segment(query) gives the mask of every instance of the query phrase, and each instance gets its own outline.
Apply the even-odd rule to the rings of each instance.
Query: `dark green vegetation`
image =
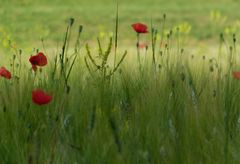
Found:
[[[202,52],[201,47],[190,46],[192,50],[199,51],[198,55],[192,55],[191,50],[183,49],[182,43],[184,36],[177,33],[175,28],[171,34],[167,30],[163,41],[164,45],[159,47],[162,38],[156,40],[155,63],[152,59],[152,47],[140,50],[140,64],[138,63],[136,45],[136,34],[129,25],[138,21],[146,22],[150,25],[152,15],[154,24],[161,34],[162,13],[167,13],[167,28],[174,28],[178,22],[188,21],[193,26],[190,34],[191,40],[208,39],[219,40],[219,33],[228,26],[228,21],[222,22],[225,18],[219,17],[217,13],[213,14],[220,26],[209,20],[209,12],[216,9],[229,16],[230,23],[236,20],[237,1],[202,1],[198,2],[182,1],[177,2],[139,1],[122,1],[119,10],[120,19],[118,48],[115,61],[114,54],[115,38],[100,37],[99,42],[95,41],[102,27],[104,32],[114,32],[116,5],[112,2],[107,1],[95,2],[78,2],[71,0],[65,3],[54,1],[44,1],[33,3],[29,0],[11,2],[5,1],[1,7],[3,33],[12,34],[10,38],[16,42],[17,48],[7,46],[5,50],[12,60],[0,60],[0,64],[5,66],[11,70],[13,77],[10,81],[0,77],[0,163],[130,163],[167,163],[179,164],[208,163],[240,163],[240,104],[239,100],[240,86],[240,81],[233,78],[232,71],[239,71],[238,35],[232,35],[231,31],[220,37],[219,47],[214,47],[214,54],[209,55]],[[36,54],[36,49],[31,51],[32,47],[37,47],[48,56],[49,64],[35,73],[31,70],[31,66],[28,62],[29,52]],[[32,103],[31,93],[34,88],[42,88],[53,96],[53,102],[44,106],[38,106]],[[66,27],[61,24],[70,17],[77,18],[64,50],[61,48]],[[80,42],[76,41],[78,34],[78,23],[83,25]],[[46,51],[42,48],[41,37],[45,40]],[[151,40],[151,34],[147,34],[145,38],[141,37],[141,41],[147,39]],[[26,50],[19,53],[22,47],[31,50]],[[126,46],[129,42],[133,44]]]
[[[140,66],[136,55],[126,57],[126,53],[122,56],[119,49],[115,65],[111,60],[115,53],[111,51],[112,41],[105,43],[106,50],[102,46],[95,52],[86,44],[86,53],[80,52],[77,44],[74,50],[67,51],[67,47],[56,56],[56,61],[52,60],[48,66],[35,74],[26,65],[15,67],[19,64],[20,54],[16,55],[15,64],[12,68],[13,78],[9,81],[1,78],[0,84],[1,88],[0,135],[0,159],[4,163],[129,163],[239,163],[240,140],[239,129],[240,104],[238,100],[240,88],[239,80],[233,78],[231,73],[239,68],[235,36],[229,45],[222,37],[218,58],[200,57],[195,57],[185,53],[178,45],[177,39],[173,34],[169,34],[165,41],[168,45],[156,50],[156,65],[152,61],[151,51],[144,57],[144,50],[140,51]],[[53,95],[53,102],[44,106],[39,107],[31,102],[31,92],[33,88],[43,88]],[[100,40],[99,45],[103,44]],[[75,64],[73,68],[71,63]]]

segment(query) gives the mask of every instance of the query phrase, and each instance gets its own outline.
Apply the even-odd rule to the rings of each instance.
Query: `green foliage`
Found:
[[[166,15],[161,18],[160,27],[155,21],[159,16],[154,16],[151,25],[151,51],[138,51],[138,57],[130,49],[122,54],[121,50],[129,47],[119,45],[118,38],[122,35],[131,41],[130,47],[135,45],[127,31],[119,32],[121,26],[128,27],[130,20],[122,17],[128,17],[130,12],[123,15],[116,13],[117,18],[114,36],[110,36],[106,42],[105,37],[97,38],[97,43],[90,47],[90,40],[85,45],[85,50],[81,40],[83,25],[77,26],[77,33],[71,34],[74,27],[74,19],[68,19],[66,32],[63,37],[63,46],[52,56],[52,52],[46,51],[49,60],[49,64],[35,73],[30,69],[30,65],[26,63],[28,56],[25,51],[19,49],[11,42],[7,42],[12,54],[9,64],[13,77],[10,81],[0,77],[0,163],[130,163],[171,163],[175,164],[210,163],[240,163],[239,153],[240,149],[240,101],[239,103],[240,81],[232,77],[232,71],[240,71],[237,36],[234,29],[220,35],[220,43],[218,51],[211,56],[204,54],[194,54],[183,47],[184,37],[195,32],[196,22],[188,21],[173,22],[171,26],[165,24]],[[44,106],[37,106],[31,102],[31,90],[38,87],[43,88],[53,95],[53,102]],[[132,6],[136,1],[129,3],[131,11],[142,12],[141,4],[148,6],[153,6],[160,1],[139,1],[136,9]],[[27,0],[22,0],[15,3],[22,5],[23,9],[35,10],[38,3]],[[212,12],[212,24],[226,26],[223,21],[221,12]],[[177,11],[173,1],[163,7]],[[58,13],[58,17],[63,15],[67,17],[66,8],[62,7]],[[8,40],[13,38],[1,29],[0,34]],[[206,9],[200,9],[197,2],[192,8],[205,13]],[[118,18],[128,20],[126,24],[118,24]],[[45,18],[49,21],[49,27],[57,22],[51,21],[50,16]],[[108,13],[109,9],[94,16],[104,18],[101,14]],[[70,0],[68,6],[76,5],[75,1]],[[96,6],[102,9],[101,5],[105,5],[106,1],[100,3]],[[186,4],[190,2],[183,0],[176,4]],[[51,29],[43,35],[53,34]],[[212,35],[219,32],[209,30]],[[84,31],[90,32],[90,29],[84,27]],[[45,41],[42,37],[42,44],[44,49]],[[78,9],[73,8],[74,13],[78,13]],[[57,4],[57,0],[48,3]],[[233,26],[239,27],[236,21]],[[152,11],[159,10],[153,7]],[[54,7],[50,6],[49,12]],[[44,0],[43,4],[49,4]],[[34,49],[34,53],[40,50]],[[5,5],[9,2],[5,1]]]
[[[69,56],[67,45],[69,44],[71,21],[68,26],[61,53],[54,65],[50,65],[48,70],[43,70],[33,75],[26,66],[16,68],[16,74],[20,78],[13,78],[10,82],[0,78],[0,85],[1,89],[0,96],[1,109],[0,114],[0,158],[3,163],[97,163],[207,163],[240,163],[237,153],[239,150],[239,130],[240,104],[237,100],[239,95],[239,81],[232,78],[231,72],[239,69],[237,53],[234,49],[236,42],[235,35],[233,39],[235,45],[229,45],[222,34],[221,41],[230,48],[225,51],[221,50],[222,54],[218,59],[205,57],[201,59],[192,57],[178,50],[178,42],[168,42],[175,39],[173,33],[169,33],[163,41],[167,43],[164,47],[156,47],[156,64],[160,66],[152,69],[152,56],[147,55],[140,71],[137,63],[137,56],[129,58],[125,53],[114,67],[109,60],[112,53],[112,39],[111,37],[105,51],[99,38],[97,55],[93,55],[87,43],[85,56],[75,58],[80,52],[79,38],[83,28],[79,25],[79,32],[73,54]],[[53,94],[54,99],[52,103],[41,107],[34,105],[31,101],[31,90],[36,87],[45,88]],[[55,69],[55,78],[46,78],[52,76]],[[71,72],[71,76],[66,76],[67,71]],[[73,56],[71,64],[68,64],[69,60]],[[66,93],[66,87],[72,87]]]

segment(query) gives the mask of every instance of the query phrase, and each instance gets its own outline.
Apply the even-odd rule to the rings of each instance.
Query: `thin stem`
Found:
[[[164,33],[165,25],[166,15],[164,13],[163,17],[163,21],[162,28],[161,39],[160,44],[162,47],[164,37]],[[161,47],[160,46],[160,48],[161,48]]]
[[[116,17],[115,32],[115,38],[114,53],[114,66],[115,68],[116,60],[117,49],[118,43],[118,25],[119,21],[118,16],[118,3],[117,1],[117,6]]]
[[[140,52],[139,48],[140,40],[140,35],[141,34],[137,33],[137,45],[136,43],[137,51],[137,55],[139,67],[141,68],[140,57]]]

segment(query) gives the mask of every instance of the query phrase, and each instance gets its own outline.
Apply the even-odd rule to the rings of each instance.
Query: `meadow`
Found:
[[[173,1],[153,0],[149,1],[145,0],[131,1],[124,0],[118,3],[109,0],[97,1],[57,1],[3,0],[0,9],[0,163],[8,164],[17,163],[88,163],[127,163],[206,164],[220,163],[229,164],[240,163],[240,104],[238,100],[240,92],[240,63],[238,34],[240,26],[240,21],[237,13],[239,1],[215,0],[202,0],[195,2],[189,0]]]

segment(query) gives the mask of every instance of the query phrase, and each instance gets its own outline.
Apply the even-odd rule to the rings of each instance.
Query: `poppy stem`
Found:
[[[22,50],[20,48],[19,53],[19,77],[21,77],[21,73],[22,63],[22,58],[21,60],[22,56]]]
[[[14,53],[13,57],[12,66],[12,73],[14,77],[15,74],[15,63],[16,55]]]
[[[116,60],[117,49],[118,43],[118,25],[119,21],[118,16],[118,1],[117,3],[117,7],[116,16],[115,31],[115,37],[114,52],[114,66],[115,68]]]
[[[154,68],[156,64],[155,53],[156,38],[157,31],[153,28],[152,17],[151,20],[151,34],[152,48],[152,61]]]
[[[61,71],[61,75],[62,73],[65,83],[65,85],[68,89],[69,85],[68,87],[68,81],[67,77],[68,75],[66,73],[66,66],[65,68],[68,59],[65,57],[68,50],[68,47],[71,34],[71,28],[74,22],[74,20],[75,19],[71,18],[69,19],[69,23],[67,27],[64,39],[64,42],[62,48],[62,53],[60,55]],[[81,33],[82,29],[82,28],[80,25],[79,33]],[[79,35],[80,37],[80,34]],[[75,60],[74,61],[75,63]]]
[[[68,80],[72,70],[73,66],[74,65],[78,55],[80,48],[80,39],[81,33],[83,28],[81,24],[79,27],[79,30],[77,40],[75,46],[75,50],[74,55],[75,55],[73,60],[71,64],[67,74],[66,77],[66,86],[68,84]]]
[[[78,53],[80,49],[80,38],[83,28],[83,27],[84,26],[80,25],[78,30],[78,34],[77,39],[75,45],[75,53]]]
[[[62,53],[60,54],[61,68],[61,72],[63,75],[64,69],[64,58],[65,52],[67,41],[69,30],[69,26],[68,24],[67,29],[65,34],[64,43],[62,49]]]
[[[112,131],[115,143],[117,147],[119,153],[123,152],[122,151],[122,145],[119,134],[119,130],[117,125],[115,121],[112,116],[107,116],[109,117],[108,119],[110,127]]]
[[[141,69],[140,54],[139,46],[140,42],[140,35],[141,34],[137,33],[137,45],[136,43],[137,51],[137,55],[138,61],[139,69]]]
[[[231,107],[232,101],[231,103],[231,98],[230,98],[227,96],[225,96],[225,109],[226,113],[225,120],[225,143],[224,147],[225,159],[225,164],[226,164],[230,163],[228,162],[229,156],[229,142],[230,132],[229,128],[230,130],[231,112],[231,108],[228,107]],[[229,48],[229,63],[228,74],[230,74],[232,70],[233,64],[233,48],[231,45]],[[226,95],[229,95],[230,91],[231,93],[230,86],[231,86],[230,79],[231,78],[227,77],[227,82]]]
[[[161,48],[163,44],[164,34],[165,26],[166,14],[164,14],[163,17],[162,30],[161,35],[161,37],[160,46],[161,44],[160,48]]]

